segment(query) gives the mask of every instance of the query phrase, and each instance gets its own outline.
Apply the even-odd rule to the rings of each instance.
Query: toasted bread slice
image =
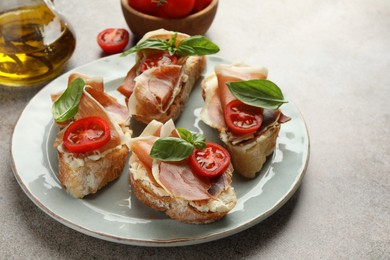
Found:
[[[77,73],[72,73],[69,78],[69,83],[78,78],[84,79],[85,83],[76,114],[64,122],[56,125],[60,128],[53,145],[57,149],[58,159],[58,177],[63,188],[75,198],[82,198],[87,195],[95,193],[110,182],[116,179],[121,175],[129,153],[128,142],[132,134],[132,131],[129,126],[129,118],[126,107],[118,103],[115,98],[104,92],[104,87],[103,80],[98,78],[91,78],[85,75]],[[64,134],[71,123],[80,119],[93,116],[98,117],[105,121],[108,125],[110,129],[110,138],[107,143],[90,151],[74,153],[64,147]],[[63,92],[51,95],[53,102],[59,98]]]
[[[110,182],[118,178],[121,174],[124,168],[128,155],[128,147],[125,145],[121,145],[109,150],[100,156],[96,155],[92,155],[78,158],[73,155],[75,154],[68,153],[60,149],[58,153],[59,169],[59,179],[63,187],[75,198],[82,198],[87,195],[95,193]]]
[[[281,124],[290,120],[278,110],[263,110],[266,115],[261,128],[255,133],[245,136],[237,136],[230,131],[227,126],[224,119],[224,112],[219,90],[220,86],[216,74],[213,73],[206,76],[202,82],[202,93],[205,103],[201,111],[201,119],[209,126],[218,130],[219,136],[229,151],[235,171],[246,178],[254,178],[262,168],[268,156],[274,151]],[[231,65],[221,65],[227,67],[235,77],[239,77],[250,78],[251,73],[260,78],[266,78],[268,72],[265,68],[259,67],[254,68],[241,64],[235,64]],[[232,99],[234,97],[230,94]]]
[[[274,124],[266,130],[266,131],[256,138],[253,138],[250,142],[246,142],[239,144],[234,144],[228,140],[228,135],[224,132],[219,133],[220,138],[225,144],[231,156],[232,163],[237,172],[241,175],[247,178],[255,178],[257,174],[262,168],[268,156],[272,154],[274,150],[276,145],[276,141],[280,130],[280,124]]]
[[[206,201],[189,201],[182,198],[172,196],[168,193],[152,179],[136,155],[133,154],[130,159],[130,183],[135,194],[138,199],[147,206],[159,211],[165,212],[169,217],[175,220],[191,224],[204,224],[211,223],[220,219],[226,215],[236,205],[237,199],[234,189],[231,185],[225,190],[219,194],[217,198]],[[231,181],[233,167],[229,167],[225,173],[230,183]]]
[[[197,174],[189,167],[187,159],[180,162],[163,162],[156,160],[149,156],[151,147],[157,138],[161,137],[176,136],[176,130],[171,119],[165,124],[153,120],[145,129],[139,137],[132,139],[130,146],[132,150],[132,154],[129,161],[130,170],[129,177],[129,181],[133,191],[137,198],[146,205],[158,211],[164,212],[171,218],[182,222],[194,224],[204,224],[213,222],[220,219],[224,216],[235,206],[237,199],[234,189],[231,185],[233,168],[231,162],[226,171],[217,177],[209,178]]]

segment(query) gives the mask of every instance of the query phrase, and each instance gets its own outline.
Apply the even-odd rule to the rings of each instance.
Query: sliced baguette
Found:
[[[59,170],[59,179],[63,188],[75,198],[82,198],[87,195],[95,193],[106,185],[120,176],[124,168],[128,155],[128,147],[125,145],[121,145],[109,150],[100,155],[93,155],[80,157],[76,157],[74,154],[68,153],[59,148],[58,152]]]
[[[115,98],[104,92],[104,86],[102,78],[90,78],[89,76],[77,73],[72,73],[69,77],[69,84],[77,78],[82,78],[86,84],[83,89],[83,92],[77,107],[77,113],[71,118],[60,124],[55,123],[60,129],[53,144],[57,151],[58,163],[58,177],[61,184],[64,189],[75,198],[82,198],[87,195],[95,193],[110,182],[116,179],[121,175],[129,153],[128,143],[132,134],[129,124],[129,119],[126,107],[119,104]],[[91,116],[98,116],[107,122],[110,127],[110,140],[105,144],[92,151],[88,151],[81,153],[73,153],[64,147],[64,134],[68,126],[79,119]],[[63,91],[52,95],[52,101],[54,102],[64,93]]]
[[[255,178],[266,162],[267,156],[271,155],[275,148],[277,139],[280,129],[280,124],[283,123],[286,117],[279,111],[275,111],[273,119],[268,121],[266,127],[263,127],[251,136],[245,137],[234,136],[229,130],[225,123],[222,104],[219,100],[218,95],[218,82],[216,74],[212,73],[205,77],[201,84],[202,88],[202,95],[205,101],[205,103],[200,113],[202,121],[211,127],[217,129],[220,138],[228,150],[231,156],[232,163],[236,172],[247,178]],[[259,68],[258,71],[264,74],[264,79],[267,75],[267,70],[264,68]],[[247,67],[245,64],[236,64],[237,67]]]
[[[171,218],[181,222],[192,224],[207,224],[218,220],[225,216],[236,204],[237,200],[234,188],[230,186],[220,194],[215,200],[203,201],[190,201],[177,197],[173,197],[154,181],[150,177],[137,156],[133,154],[130,159],[130,183],[137,198],[144,204],[158,211],[164,212]],[[227,178],[231,181],[233,169],[230,165],[227,171]]]
[[[232,163],[236,171],[241,175],[245,177],[250,179],[255,178],[257,174],[262,168],[268,156],[272,154],[274,150],[276,145],[276,141],[280,130],[280,124],[274,124],[262,134],[249,142],[239,144],[235,144],[231,143],[228,139],[228,135],[224,132],[219,133],[220,138],[226,146],[231,156]]]

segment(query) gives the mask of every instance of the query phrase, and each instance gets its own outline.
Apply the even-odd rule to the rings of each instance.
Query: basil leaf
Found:
[[[180,56],[200,56],[212,54],[216,53],[220,50],[218,46],[204,36],[192,36],[185,39],[180,42],[177,47],[176,44],[177,32],[168,40],[154,39],[149,39],[139,43],[121,54],[122,57],[145,49],[155,49],[159,50],[168,51],[170,55],[174,55],[176,53]]]
[[[194,138],[193,145],[196,147],[194,148],[201,149],[205,149],[206,147],[206,142],[205,144],[206,139],[204,135],[199,133],[195,133],[194,135],[193,133],[193,140]]]
[[[183,128],[179,128],[177,129],[182,139],[183,139],[195,146],[195,148],[200,149],[204,149],[206,146],[206,142],[205,144],[206,139],[204,135],[200,133],[193,133]]]
[[[188,158],[193,151],[195,147],[190,143],[184,140],[185,139],[170,137],[161,138],[156,141],[153,145],[150,154],[152,158],[163,161],[180,161]]]
[[[128,50],[127,50],[121,54],[121,57],[126,56],[133,53],[137,52],[141,50],[148,49],[167,50],[170,48],[168,41],[164,41],[159,39],[151,39],[139,43]]]
[[[85,85],[84,79],[80,78],[76,78],[67,88],[61,96],[53,103],[52,108],[52,112],[55,122],[62,122],[66,121],[70,119],[77,113],[80,100],[83,93],[83,89]]]
[[[181,138],[192,144],[193,140],[193,136],[191,132],[184,128],[177,128],[177,130],[179,133]]]
[[[177,51],[180,56],[201,56],[213,54],[217,53],[220,50],[218,46],[207,38],[203,36],[193,36],[185,39],[180,42]]]
[[[284,99],[282,92],[278,86],[269,80],[262,80],[250,80],[246,81],[230,82],[226,83],[229,89],[234,96],[241,101],[246,104],[267,109],[274,110],[279,108],[283,103],[288,103]]]

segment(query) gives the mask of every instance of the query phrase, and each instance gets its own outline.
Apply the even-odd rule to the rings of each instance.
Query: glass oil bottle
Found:
[[[76,40],[73,33],[64,19],[57,14],[52,3],[47,0],[20,0],[4,1],[2,0],[0,4],[0,85],[15,87],[27,87],[36,85],[40,85],[54,78],[63,70],[64,66],[73,54],[75,48]]]

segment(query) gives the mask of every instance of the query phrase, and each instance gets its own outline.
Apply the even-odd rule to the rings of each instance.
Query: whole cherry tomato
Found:
[[[140,12],[151,15],[155,15],[157,11],[157,2],[152,0],[128,0],[128,4],[135,9]]]
[[[97,37],[97,41],[99,45],[105,52],[110,53],[118,53],[122,51],[127,45],[129,40],[129,35],[128,31],[124,29],[120,29],[108,28],[99,33]]]
[[[238,135],[243,135],[253,133],[257,131],[261,126],[263,118],[263,112],[262,108],[251,106],[244,103],[237,99],[235,99],[228,103],[225,108],[224,113],[225,121],[229,129],[234,133]]]
[[[173,55],[172,57],[168,52],[161,52],[146,58],[142,61],[139,68],[139,72],[141,73],[153,67],[157,67],[165,65],[176,64],[177,62],[177,56]]]
[[[67,128],[63,136],[63,143],[66,149],[74,153],[81,153],[93,151],[99,148],[108,143],[111,138],[110,128],[108,123],[102,118],[98,117],[86,117],[77,120],[71,123]]]
[[[208,177],[215,177],[220,175],[225,172],[228,167],[230,163],[230,155],[225,148],[219,145],[214,143],[206,142],[206,149],[195,149],[189,158],[189,163],[191,167],[197,174]]]
[[[193,13],[199,12],[200,11],[207,7],[211,2],[213,0],[195,0],[195,4],[193,9]]]
[[[157,14],[162,17],[165,18],[181,18],[189,15],[193,9],[195,4],[195,0],[160,0],[159,2],[159,6]]]

